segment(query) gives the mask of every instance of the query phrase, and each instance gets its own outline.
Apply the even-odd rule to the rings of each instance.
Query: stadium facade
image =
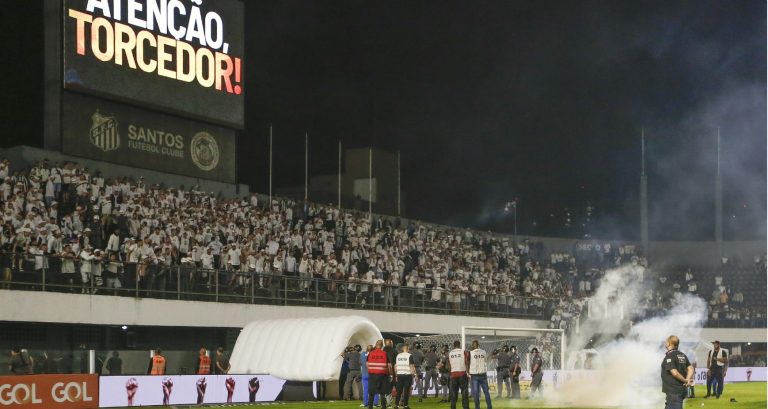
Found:
[[[89,9],[85,0],[29,2],[30,18],[40,24],[18,30],[17,36],[37,28],[45,34],[40,39],[31,34],[26,45],[44,52],[40,54],[21,46],[22,56],[30,52],[31,66],[42,66],[43,86],[8,107],[6,114],[16,117],[7,131],[16,135],[6,140],[0,157],[10,159],[15,169],[26,169],[46,158],[53,162],[76,162],[100,173],[106,178],[143,176],[148,184],[158,183],[168,187],[186,186],[224,198],[249,197],[249,187],[237,183],[237,139],[245,121],[243,107],[246,82],[241,72],[245,47],[242,34],[244,4],[236,0],[205,2],[201,20],[220,25],[219,38],[204,30],[193,36],[178,34],[181,27],[161,26],[171,20],[158,10],[151,28],[148,19],[130,19],[126,10]],[[44,280],[14,283],[11,289],[1,289],[0,325],[3,335],[0,348],[22,347],[42,351],[67,351],[61,356],[74,358],[87,350],[107,351],[116,350],[134,351],[142,360],[146,351],[161,345],[176,362],[191,362],[200,346],[231,348],[242,327],[256,319],[295,317],[331,317],[349,314],[350,308],[374,322],[382,332],[393,334],[433,334],[452,333],[462,326],[545,328],[551,319],[542,313],[497,314],[487,310],[454,314],[442,300],[427,308],[423,300],[400,311],[385,311],[381,305],[366,306],[349,299],[307,299],[301,295],[270,297],[254,294],[254,285],[236,298],[209,290],[203,300],[195,299],[179,287],[156,297],[126,287],[119,295],[72,293],[53,286],[46,289]],[[649,242],[642,254],[653,258],[654,266],[707,265],[717,268],[722,261],[717,242]],[[445,230],[451,227],[431,225],[397,216],[394,155],[382,153],[376,163],[384,163],[377,179],[377,209],[385,214],[372,216],[373,220],[386,219],[407,227],[411,223]],[[588,254],[607,246],[640,248],[639,242],[497,235],[500,240],[539,242],[543,259],[553,253]],[[734,343],[751,343],[765,351],[766,335],[764,328],[703,328],[702,338]],[[371,181],[365,171],[365,150],[349,153],[348,173],[341,181],[347,196],[365,196]],[[765,255],[766,242],[723,242],[723,253],[747,265],[757,255]],[[336,183],[331,176],[317,178],[316,183],[328,194]],[[191,371],[191,363],[174,364],[177,372]],[[260,203],[266,203],[267,196],[258,194]],[[88,35],[91,31],[102,34],[104,38]],[[2,357],[0,371],[8,367]],[[141,55],[138,49],[141,45],[148,47]],[[86,358],[78,359],[84,369]]]

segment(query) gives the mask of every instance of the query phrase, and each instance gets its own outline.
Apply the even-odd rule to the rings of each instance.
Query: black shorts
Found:
[[[509,367],[500,367],[498,368],[497,369],[497,376],[499,380],[505,380],[509,378],[510,378],[510,374]]]
[[[543,376],[543,373],[540,371],[532,375],[532,380],[530,385],[533,386],[538,386],[541,384]]]
[[[391,393],[391,387],[389,381],[389,376],[385,374],[369,374],[368,383],[368,389],[370,395],[379,394],[387,394]]]

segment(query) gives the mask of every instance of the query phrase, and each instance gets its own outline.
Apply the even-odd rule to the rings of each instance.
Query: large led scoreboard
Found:
[[[243,3],[238,0],[60,0],[60,59],[60,111],[61,150],[66,153],[115,163],[231,183],[235,182],[235,132],[244,125],[244,78]]]

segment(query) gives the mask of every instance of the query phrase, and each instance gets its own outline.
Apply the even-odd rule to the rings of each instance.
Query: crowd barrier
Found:
[[[15,255],[0,252],[0,258],[7,256],[25,258],[25,269],[6,269],[0,279],[0,289],[73,293],[177,300],[322,307],[398,311],[407,312],[529,319],[549,319],[546,313],[558,298],[534,297],[517,294],[495,297],[485,294],[467,295],[460,300],[458,290],[439,288],[419,288],[328,279],[317,276],[303,278],[296,275],[270,274],[222,269],[203,269],[192,265],[148,266],[126,263],[121,265],[120,272],[114,276],[108,276],[105,263],[98,274],[82,274],[78,272],[83,261],[77,259],[73,260],[75,268],[66,270],[61,267],[68,259],[50,255]]]
[[[0,273],[0,289],[18,289],[22,290],[107,295],[140,298],[153,298],[198,301],[378,310],[434,314],[548,320],[554,305],[560,301],[559,297],[534,297],[518,293],[506,294],[467,293],[454,288],[421,288],[336,280],[316,275],[298,278],[297,274],[271,274],[240,270],[205,269],[189,264],[166,266],[120,263],[119,274],[110,276],[106,268],[109,264],[103,261],[98,274],[80,274],[83,260],[51,255],[32,255],[0,252],[0,256],[22,261],[23,268],[3,269]],[[766,323],[765,317],[753,317],[749,319],[723,319],[707,321],[706,327],[764,328]],[[620,304],[615,313],[621,316],[624,311]],[[74,267],[67,269],[61,267],[70,261]],[[660,311],[648,310],[650,317]],[[578,320],[568,325],[578,326]]]

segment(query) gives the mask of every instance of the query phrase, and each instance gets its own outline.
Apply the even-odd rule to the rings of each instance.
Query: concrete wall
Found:
[[[102,325],[182,326],[197,327],[241,328],[254,320],[302,317],[331,317],[349,315],[361,315],[371,319],[381,331],[417,333],[458,333],[461,326],[474,326],[520,328],[545,328],[547,321],[406,313],[311,307],[258,305],[130,298],[108,296],[34,292],[14,290],[0,290],[0,296],[4,306],[0,311],[0,321],[42,322],[55,323],[63,322]],[[766,342],[767,334],[765,328],[750,329],[728,328],[706,328],[701,330],[701,340],[719,340],[723,342]]]
[[[717,340],[725,343],[728,342],[739,343],[743,342],[766,343],[768,337],[768,333],[765,328],[757,328],[751,329],[743,328],[706,328],[701,331],[700,339],[703,341],[710,342]]]
[[[457,333],[462,325],[508,327],[543,328],[548,322],[531,320],[406,313],[313,307],[259,305],[131,298],[125,297],[35,292],[12,290],[0,290],[3,308],[0,308],[0,321],[44,322],[55,323],[78,323],[100,325],[124,325],[241,328],[254,320],[302,317],[332,317],[350,315],[361,315],[370,319],[381,331],[421,333]]]

